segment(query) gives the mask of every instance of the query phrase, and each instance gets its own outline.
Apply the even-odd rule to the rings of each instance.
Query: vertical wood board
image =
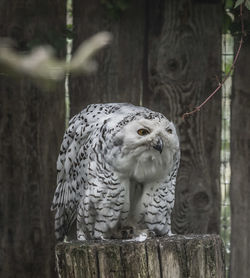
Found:
[[[148,48],[147,77],[145,81],[143,96],[143,105],[164,114],[175,123],[179,132],[181,149],[181,160],[176,189],[176,201],[173,220],[174,232],[179,233],[219,233],[220,217],[220,190],[219,186],[220,168],[221,97],[219,93],[198,113],[183,122],[182,116],[185,112],[190,111],[204,100],[218,84],[215,76],[220,76],[221,68],[221,23],[222,11],[220,2],[216,1],[210,4],[205,1],[190,1],[158,0],[148,2]]]
[[[1,191],[0,200],[0,277],[55,277],[54,244],[55,246],[54,235],[53,218],[50,207],[56,183],[56,160],[65,125],[64,104],[64,85],[60,84],[55,91],[42,91],[37,88],[26,78],[18,78],[14,79],[2,73],[0,79],[0,187]],[[64,35],[65,23],[65,1],[24,1],[0,1],[0,37],[9,37],[15,41],[19,50],[29,50],[33,45],[46,44],[54,44],[57,48],[59,56],[63,57],[65,52],[65,39]]]
[[[145,4],[143,0],[129,2],[127,9],[119,14],[116,19],[105,5],[98,0],[89,1],[75,0],[73,8],[74,14],[74,29],[75,35],[73,51],[77,48],[80,43],[96,33],[104,30],[110,31],[113,37],[111,44],[95,56],[98,63],[98,68],[97,72],[90,75],[71,79],[70,87],[71,107],[71,116],[81,111],[86,105],[94,103],[117,102],[129,102],[139,106],[142,90],[142,70],[144,53],[145,11]]]
[[[233,79],[233,89],[231,113],[231,185],[230,189],[231,207],[231,255],[230,278],[244,277],[248,277],[250,272],[250,266],[249,262],[250,254],[250,197],[250,189],[249,185],[250,177],[250,119],[250,81],[249,77],[250,65],[250,41],[249,36],[244,38],[244,43],[240,52],[239,58],[235,67]],[[244,14],[245,26],[249,26],[250,22],[250,12],[245,9]],[[237,51],[239,44],[239,37],[235,37],[235,52]]]

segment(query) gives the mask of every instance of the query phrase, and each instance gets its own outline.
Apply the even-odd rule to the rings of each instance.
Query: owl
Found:
[[[162,114],[145,108],[125,103],[111,103],[109,104],[92,104],[71,119],[63,139],[57,163],[57,186],[53,199],[52,210],[55,210],[55,235],[58,240],[62,240],[69,235],[72,228],[78,240],[99,239],[107,239],[130,227],[135,235],[139,235],[141,231],[148,231],[156,235],[171,235],[171,213],[174,205],[176,177],[179,165],[180,157],[179,141],[174,125]]]

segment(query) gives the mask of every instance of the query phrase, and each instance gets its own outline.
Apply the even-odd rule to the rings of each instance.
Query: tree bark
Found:
[[[220,165],[221,97],[219,93],[199,112],[183,121],[182,115],[200,104],[218,85],[215,75],[220,76],[221,68],[221,26],[222,10],[220,1],[192,1],[158,0],[156,1],[148,1],[148,38],[145,52],[148,60],[144,75],[143,105],[164,114],[177,125],[180,137],[181,155],[181,162],[177,180],[175,205],[173,217],[173,231],[180,234],[189,233],[219,233],[220,227]]]
[[[59,243],[56,247],[57,269],[60,277],[64,278],[68,277],[73,278],[116,278],[129,277],[133,278],[137,277],[144,278],[186,278],[191,277],[208,278],[212,277],[220,278],[225,277],[224,262],[224,249],[223,244],[218,235],[190,235],[188,236],[178,236],[148,239],[144,242],[126,241],[111,240],[107,241],[95,241],[64,243]]]
[[[65,126],[64,84],[60,84],[56,91],[42,91],[33,86],[30,81],[24,78],[13,79],[1,72],[0,77],[0,188],[0,277],[26,277],[55,277],[54,245],[55,247],[53,218],[50,207],[56,183],[56,161]],[[45,44],[53,45],[57,50],[59,55],[63,57],[65,53],[65,39],[64,35],[65,23],[65,1],[35,0],[21,0],[17,1],[0,1],[0,37],[10,37],[15,41],[18,50],[30,50],[34,45]]]
[[[231,253],[230,278],[249,277],[250,269],[249,259],[250,255],[250,189],[249,185],[250,175],[250,124],[249,120],[250,116],[250,81],[249,77],[250,67],[250,40],[248,36],[244,38],[244,42],[237,62],[234,70],[233,81],[233,89],[231,113],[231,185],[230,189],[231,207]],[[245,26],[249,26],[250,22],[250,12],[245,9],[244,13],[245,17]],[[239,38],[237,36],[235,42],[235,51],[238,48]]]

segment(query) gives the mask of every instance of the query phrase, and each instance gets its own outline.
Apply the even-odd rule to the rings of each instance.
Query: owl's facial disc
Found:
[[[118,172],[123,175],[131,177],[137,181],[142,183],[146,181],[159,180],[166,175],[166,169],[168,169],[172,162],[173,158],[173,152],[177,145],[175,147],[175,130],[173,125],[168,120],[162,119],[161,120],[155,119],[145,119],[143,118],[132,121],[123,128],[113,139],[116,152],[116,155],[110,155],[110,162]]]

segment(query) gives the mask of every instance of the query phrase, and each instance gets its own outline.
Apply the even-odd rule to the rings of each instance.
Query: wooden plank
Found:
[[[159,250],[158,246],[157,241],[147,241],[145,245],[146,249],[147,260],[148,270],[148,277],[151,278],[160,278],[161,272],[161,263],[159,259]]]
[[[90,265],[95,266],[99,271],[98,277],[126,278],[130,277],[151,278],[159,277],[160,278],[186,278],[190,277],[219,278],[224,278],[225,273],[224,268],[224,247],[219,235],[190,235],[188,236],[179,236],[156,238],[147,239],[143,242],[112,240],[65,243],[60,243],[56,245],[57,263],[58,271],[62,278],[70,277],[75,278],[87,277],[86,274]],[[98,259],[93,258],[93,262],[87,255],[87,250],[94,250]],[[68,258],[65,265],[65,257]],[[83,272],[78,271],[80,267]],[[151,261],[158,262],[152,264]]]
[[[76,35],[74,42],[74,49],[76,49],[81,42],[96,33],[103,30],[107,30],[111,32],[113,36],[113,40],[111,44],[106,50],[102,50],[98,55],[99,70],[94,74],[89,76],[82,76],[78,78],[72,78],[70,84],[71,111],[71,115],[76,114],[87,105],[92,103],[113,102],[129,102],[135,104],[139,104],[142,91],[142,70],[144,50],[144,46],[145,12],[144,7],[145,5],[143,0],[129,2],[128,8],[115,20],[105,6],[98,0],[89,1],[75,0],[73,9],[74,13],[74,31]]]
[[[148,2],[148,60],[144,82],[143,105],[164,114],[177,125],[180,134],[181,154],[181,163],[177,181],[176,194],[176,203],[174,211],[173,228],[174,233],[219,233],[220,221],[220,188],[219,184],[220,170],[220,151],[221,109],[220,93],[214,98],[198,113],[184,122],[181,117],[185,113],[202,102],[217,85],[216,76],[220,76],[221,66],[220,58],[221,50],[221,19],[222,13],[220,1],[214,1],[210,4],[205,1],[190,1],[158,0]]]
[[[1,190],[0,201],[0,231],[1,235],[0,246],[0,277],[55,277],[54,238],[53,218],[50,209],[51,202],[56,183],[56,159],[64,129],[64,93],[63,84],[60,84],[58,90],[51,92],[40,91],[26,79],[13,79],[1,73],[0,78],[0,147],[1,151],[0,166],[0,186]],[[17,42],[17,48],[21,50],[28,50],[31,45],[43,43],[47,44],[64,42],[58,50],[61,57],[65,54],[65,41],[63,33],[65,25],[65,1],[55,1],[21,0],[16,2],[10,1],[1,1],[0,8],[0,37],[10,37]]]
[[[187,242],[186,247],[187,265],[187,269],[188,277],[198,277],[203,278],[214,277],[218,278],[221,277],[225,277],[225,252],[223,246],[223,242],[218,237],[214,237],[213,240],[206,236],[202,238],[196,237],[195,240]],[[214,246],[221,246],[221,248],[214,249]]]
[[[239,277],[248,277],[250,270],[249,257],[250,259],[250,202],[249,204],[250,192],[249,184],[250,176],[250,142],[250,124],[249,120],[250,114],[250,82],[249,78],[250,62],[250,40],[248,36],[244,38],[244,43],[239,56],[239,59],[234,70],[231,121],[231,187],[230,191],[231,205],[231,256],[230,277],[234,278]],[[245,17],[245,26],[249,26],[250,22],[250,12],[245,9],[244,13]],[[235,51],[238,49],[239,37],[235,37]]]
[[[123,242],[125,243],[121,245],[121,259],[123,263],[123,269],[124,277],[128,278],[139,277],[146,277],[148,276],[147,263],[147,258],[145,246],[145,243],[141,242],[143,243],[137,242],[136,244],[132,242],[127,242],[129,243]]]
[[[117,244],[116,246],[105,245],[100,248],[97,244],[97,251],[98,257],[99,269],[100,277],[103,278],[108,277],[112,278],[117,277],[121,277],[122,273],[121,271],[122,267],[121,259],[120,254],[120,248]]]
[[[162,277],[170,277],[168,278],[174,277],[179,278],[183,277],[183,273],[185,273],[182,268],[182,264],[181,259],[183,255],[182,251],[177,249],[176,242],[173,240],[169,240],[165,241],[161,241],[159,245],[159,250],[161,263],[162,273]],[[185,250],[184,246],[182,243],[181,245],[183,249],[181,250]]]

